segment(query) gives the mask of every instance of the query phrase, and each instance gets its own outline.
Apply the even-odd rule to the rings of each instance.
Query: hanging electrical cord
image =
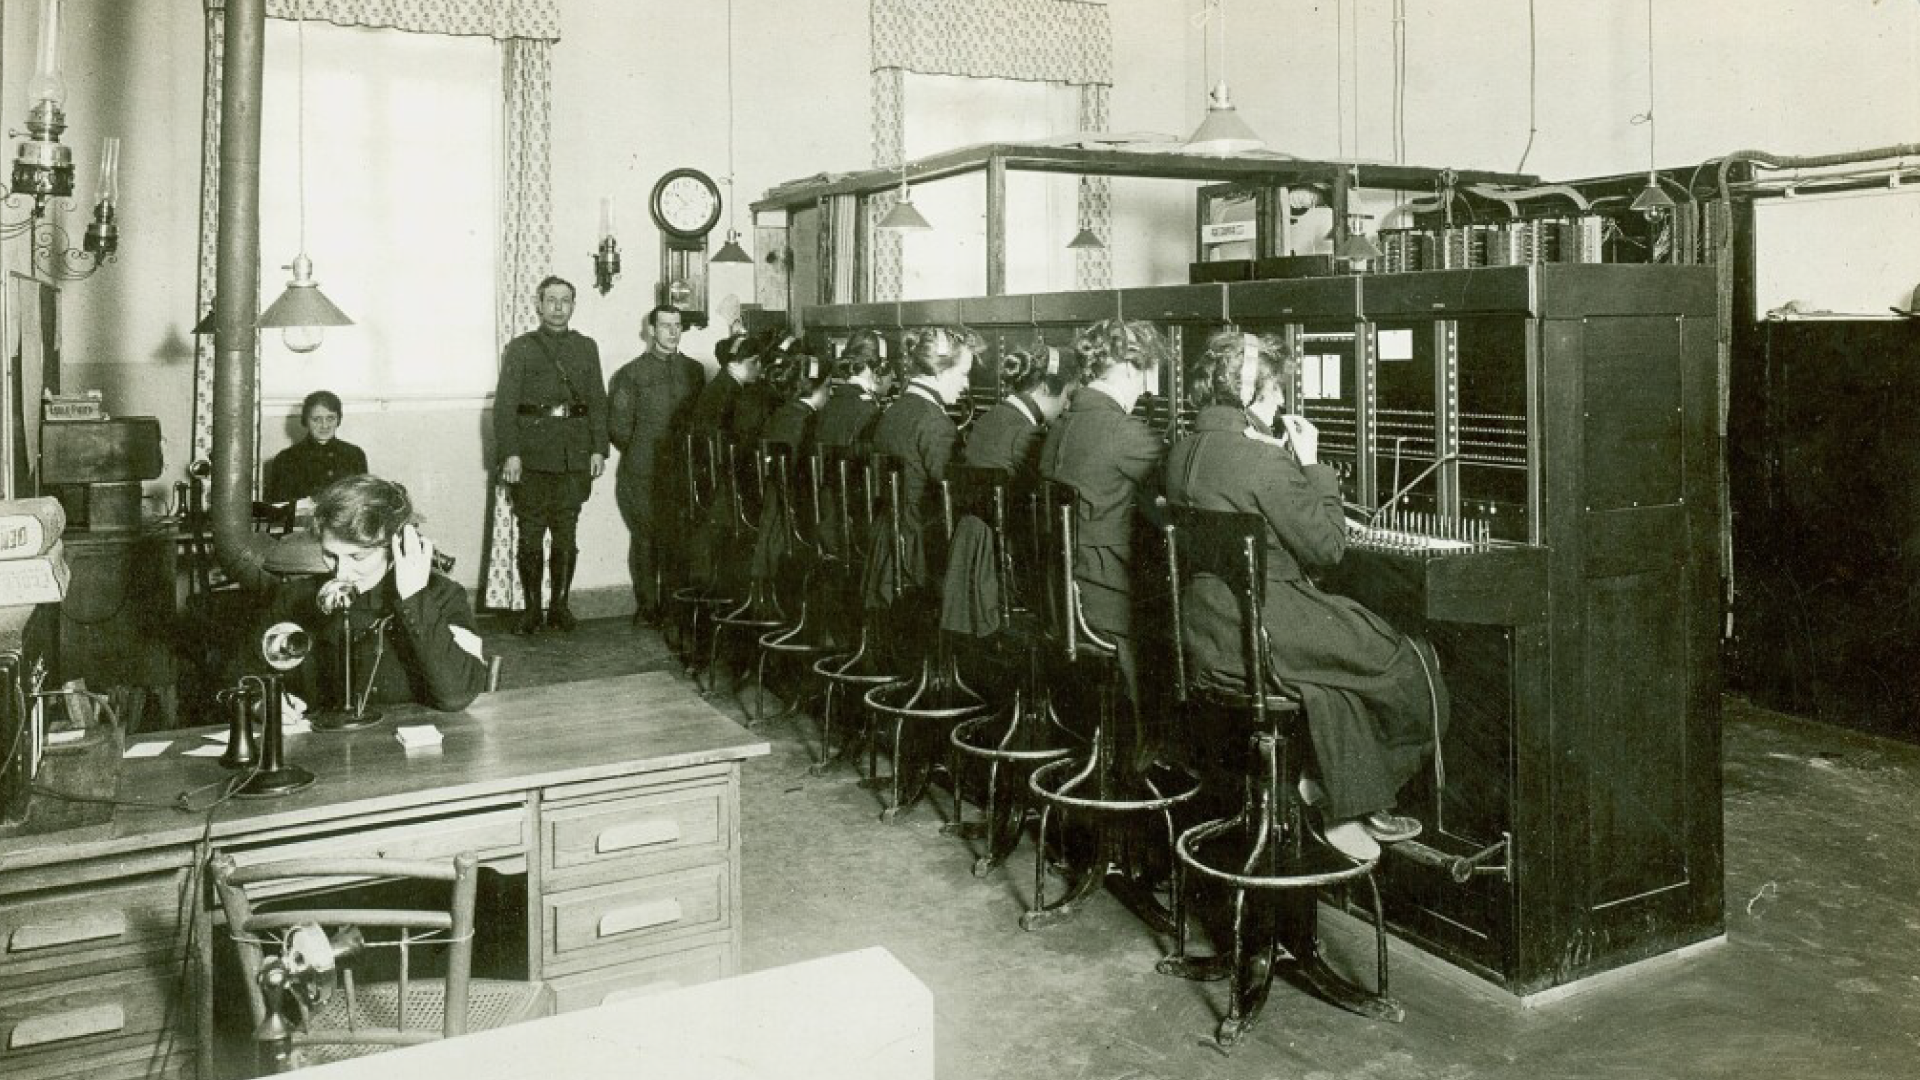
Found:
[[[1350,114],[1353,131],[1352,143],[1354,158],[1359,159],[1362,153],[1360,135],[1361,127],[1359,87],[1362,81],[1358,4],[1355,0],[1350,32],[1352,39],[1352,78],[1351,83],[1352,105]]]
[[[1648,127],[1649,175],[1657,175],[1657,126],[1654,113],[1655,93],[1655,68],[1653,43],[1655,39],[1654,0],[1647,0],[1648,80],[1648,105],[1645,111],[1629,118],[1632,125],[1644,125]]]
[[[1405,133],[1406,105],[1407,25],[1406,0],[1394,0],[1393,14],[1394,68],[1393,150],[1394,162],[1404,164],[1408,158]]]
[[[1345,10],[1346,0],[1335,0],[1336,20],[1336,113],[1338,160],[1346,159],[1346,137],[1347,129],[1345,115],[1346,91],[1345,64]]]
[[[1538,87],[1537,74],[1537,29],[1535,0],[1528,0],[1528,24],[1529,124],[1527,141],[1514,172],[1523,173],[1538,133],[1537,120]]]

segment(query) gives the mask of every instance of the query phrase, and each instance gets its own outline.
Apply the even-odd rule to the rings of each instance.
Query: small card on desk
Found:
[[[404,725],[395,727],[395,736],[408,752],[438,748],[443,740],[441,732],[433,725]]]

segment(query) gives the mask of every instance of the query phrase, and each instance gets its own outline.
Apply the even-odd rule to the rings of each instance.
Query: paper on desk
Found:
[[[206,744],[204,745],[196,746],[183,752],[183,756],[202,757],[218,757],[226,752],[226,746],[219,744]]]
[[[128,747],[123,754],[123,758],[142,758],[157,757],[163,753],[171,746],[171,742],[151,742],[147,743],[138,743]]]
[[[396,738],[408,749],[417,749],[439,746],[443,740],[441,732],[433,725],[427,725],[400,725],[395,728]]]

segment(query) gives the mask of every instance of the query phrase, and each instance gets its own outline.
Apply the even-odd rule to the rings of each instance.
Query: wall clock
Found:
[[[706,238],[717,223],[723,206],[716,181],[700,170],[680,167],[663,174],[654,186],[649,202],[650,212],[660,232],[660,280],[656,288],[657,303],[670,304],[682,310],[684,324],[699,327],[706,326],[708,302]]]

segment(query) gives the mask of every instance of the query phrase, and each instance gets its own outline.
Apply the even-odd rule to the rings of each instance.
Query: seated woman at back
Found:
[[[784,444],[793,448],[796,459],[812,450],[822,408],[827,404],[830,391],[830,369],[822,360],[806,354],[787,354],[780,357],[777,366],[768,379],[781,400],[761,431],[762,442]]]
[[[341,398],[328,390],[318,390],[306,396],[302,408],[302,423],[308,435],[275,456],[266,473],[265,502],[280,503],[312,498],[330,484],[345,477],[366,474],[369,470],[366,456],[361,449],[336,437],[343,416]]]
[[[1320,591],[1308,574],[1340,561],[1347,532],[1335,472],[1317,460],[1317,431],[1304,417],[1280,414],[1297,360],[1276,341],[1228,330],[1215,334],[1192,380],[1192,397],[1199,409],[1193,433],[1171,449],[1167,470],[1167,498],[1174,505],[1261,515],[1268,527],[1264,614],[1270,669],[1285,689],[1301,696],[1305,709],[1329,842],[1357,860],[1378,856],[1378,841],[1406,840],[1419,832],[1419,821],[1390,813],[1400,786],[1417,770],[1444,726],[1448,699],[1429,646],[1406,637],[1352,599]],[[1225,581],[1199,574],[1183,593],[1183,635],[1197,680],[1244,680],[1238,604]]]
[[[1027,550],[1033,540],[1030,517],[1011,505],[1015,497],[1034,495],[1044,428],[1061,414],[1072,388],[1071,365],[1041,341],[1028,348],[1003,350],[999,367],[1005,395],[973,424],[962,455],[964,466],[1005,471],[1010,492],[1006,521],[1016,550]],[[989,637],[1001,628],[999,608],[1002,586],[995,548],[986,521],[972,513],[963,513],[956,523],[943,596],[942,628],[969,637]]]
[[[294,672],[289,686],[312,704],[346,707],[345,693],[373,704],[416,702],[449,712],[464,708],[487,687],[488,671],[465,589],[433,568],[433,545],[418,533],[413,507],[403,485],[361,474],[330,484],[316,499],[313,525],[330,575],[288,581],[275,590],[269,604],[269,622],[291,621],[308,630],[315,640],[312,658]],[[340,640],[349,634],[353,641],[352,688],[344,687]]]
[[[910,381],[897,400],[887,409],[873,429],[873,452],[898,460],[902,467],[900,516],[905,561],[897,568],[902,590],[931,589],[938,585],[932,573],[943,563],[938,547],[945,529],[938,495],[959,435],[948,410],[967,388],[973,361],[983,344],[976,334],[964,327],[932,327],[916,332],[909,340],[902,370]],[[876,547],[863,588],[868,608],[892,604],[892,559],[884,544]]]
[[[967,466],[1005,469],[1020,483],[1036,478],[1043,431],[1064,410],[1072,385],[1071,365],[1042,342],[1028,348],[1007,350],[1001,356],[1001,373],[1005,396],[972,425],[963,456]]]
[[[1119,663],[1134,696],[1138,696],[1136,649],[1138,641],[1133,553],[1135,536],[1154,512],[1166,446],[1144,421],[1131,415],[1137,402],[1157,385],[1159,367],[1169,354],[1166,340],[1151,323],[1108,318],[1082,331],[1075,343],[1079,373],[1085,384],[1075,391],[1069,408],[1049,427],[1041,453],[1040,472],[1044,479],[1072,486],[1080,498],[1075,519],[1074,579],[1088,627],[1115,646]]]
[[[828,401],[822,409],[816,433],[816,441],[824,449],[861,447],[867,442],[881,409],[880,399],[891,387],[894,378],[887,364],[884,339],[871,329],[854,332],[833,366],[835,381]]]

